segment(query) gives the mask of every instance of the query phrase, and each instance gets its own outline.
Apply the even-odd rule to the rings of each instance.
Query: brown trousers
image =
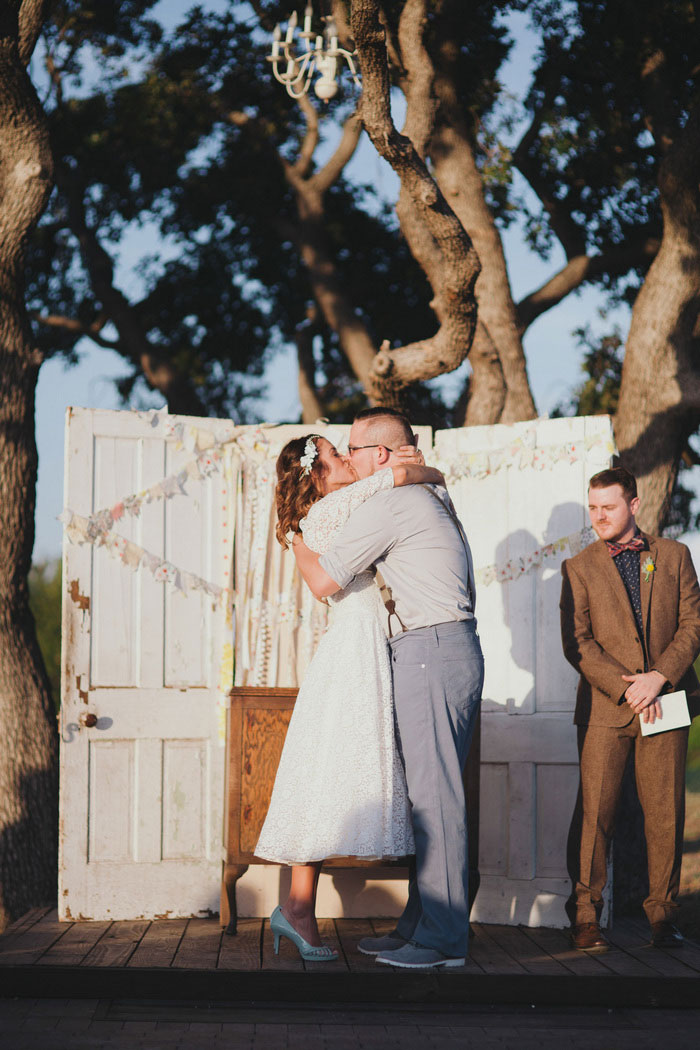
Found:
[[[567,903],[567,912],[573,925],[599,921],[603,905],[602,896],[607,877],[607,860],[620,798],[622,779],[630,751],[634,752],[634,765],[637,788],[643,812],[648,857],[649,895],[642,906],[650,923],[671,919],[679,889],[685,813],[685,772],[688,738],[688,728],[672,730],[646,737],[641,736],[639,717],[635,717],[626,727],[577,726],[581,781],[567,843],[567,864],[572,883],[572,893]]]

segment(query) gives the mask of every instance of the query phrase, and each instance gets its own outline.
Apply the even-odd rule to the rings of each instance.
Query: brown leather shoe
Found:
[[[651,929],[652,935],[651,942],[653,946],[660,948],[678,948],[684,946],[684,940],[683,936],[676,926],[669,921],[663,921],[651,924]]]
[[[590,953],[600,953],[607,952],[610,948],[610,944],[602,932],[598,923],[593,922],[572,926],[571,931],[571,942],[573,946],[579,950],[586,951]]]

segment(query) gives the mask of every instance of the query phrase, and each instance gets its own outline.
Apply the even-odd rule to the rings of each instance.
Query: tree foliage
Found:
[[[424,220],[390,209],[370,184],[360,185],[345,172],[355,146],[342,150],[343,133],[352,137],[353,90],[340,91],[319,122],[308,104],[292,102],[271,76],[266,57],[272,26],[290,12],[279,0],[233,1],[216,11],[202,4],[166,26],[157,21],[154,0],[62,2],[55,5],[45,42],[46,103],[56,159],[57,188],[33,248],[30,295],[41,351],[71,356],[83,336],[117,350],[131,366],[121,390],[126,399],[149,387],[163,395],[173,410],[253,418],[256,397],[280,347],[297,344],[307,417],[344,414],[367,398],[399,397],[424,421],[506,422],[535,415],[521,337],[540,315],[586,284],[596,284],[616,303],[634,304],[669,229],[660,184],[676,178],[697,93],[698,24],[693,5],[673,0],[651,5],[593,0],[479,0],[465,19],[462,0],[327,0],[350,47],[349,13],[380,12],[386,35],[386,69],[395,96],[406,100],[404,142],[409,140],[478,252],[482,270],[475,287],[479,313],[470,354],[472,374],[454,413],[414,379],[456,367],[470,350],[468,328],[454,328],[429,367],[435,333],[445,321],[440,296],[460,262],[446,263]],[[664,490],[699,419],[694,406],[667,391],[664,412],[642,424],[655,440],[647,441],[628,423],[646,351],[633,335],[616,427],[636,472],[652,475],[656,523],[665,514]],[[518,303],[512,295],[500,232],[515,221],[544,260],[563,248],[566,261]],[[513,44],[509,17],[526,11],[539,38],[530,91],[516,103],[503,88],[502,70]],[[689,345],[680,371],[695,370],[694,348]],[[526,195],[517,186],[516,171],[530,184]]]
[[[280,346],[293,340],[313,295],[300,257],[295,199],[283,166],[298,152],[304,129],[300,111],[272,80],[264,57],[270,42],[260,34],[246,4],[233,4],[224,14],[195,7],[178,27],[167,32],[150,19],[151,1],[87,5],[67,0],[56,8],[45,52],[53,78],[47,105],[57,166],[57,187],[33,250],[31,296],[36,336],[44,352],[71,355],[84,335],[120,352],[132,369],[121,390],[128,397],[140,377],[167,397],[173,410],[210,412],[246,418],[246,403],[259,389],[263,372]],[[426,280],[398,236],[384,206],[364,207],[373,189],[341,179],[326,194],[325,231],[343,279],[379,339],[387,332],[403,338],[429,324]],[[88,77],[89,59],[98,55],[101,75]],[[117,268],[128,266],[136,276],[125,280]],[[325,332],[325,343],[332,352],[335,333]],[[349,104],[341,101],[335,108],[341,119]]]
[[[52,559],[34,563],[29,574],[29,590],[30,606],[36,625],[37,638],[50,684],[53,702],[58,710],[60,698],[61,623],[62,582],[61,559]]]

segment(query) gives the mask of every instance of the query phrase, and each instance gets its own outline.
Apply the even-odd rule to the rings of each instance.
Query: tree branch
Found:
[[[354,0],[351,12],[351,23],[361,62],[363,85],[360,113],[366,129],[376,149],[393,167],[420,220],[435,243],[441,259],[439,282],[432,281],[434,293],[434,307],[440,323],[439,331],[430,339],[391,350],[385,343],[376,358],[370,376],[372,395],[378,398],[390,397],[403,386],[456,368],[470,351],[476,322],[476,303],[473,289],[480,269],[479,260],[468,235],[443,196],[411,140],[397,131],[391,119],[389,93],[390,89],[384,31],[380,25],[377,0]]]
[[[307,176],[312,163],[313,155],[318,145],[319,139],[319,123],[318,114],[314,106],[306,94],[302,94],[297,101],[306,121],[306,130],[298,158],[292,166],[294,173],[300,177]]]
[[[182,414],[207,415],[206,409],[187,376],[177,370],[164,352],[155,348],[141,328],[136,318],[134,308],[113,282],[113,261],[100,243],[96,233],[87,222],[81,188],[72,172],[64,167],[59,169],[57,182],[67,201],[69,224],[80,245],[83,260],[90,277],[94,294],[119,333],[121,352],[140,368],[148,384],[166,398],[171,411]]]
[[[407,111],[403,132],[411,141],[421,159],[425,159],[427,147],[434,128],[438,102],[434,92],[435,73],[432,62],[424,45],[424,38],[427,22],[427,0],[406,0],[400,16],[398,35],[406,73],[404,92],[407,100]]]
[[[90,324],[86,324],[77,319],[61,315],[44,315],[34,312],[29,315],[39,323],[47,327],[59,329],[81,336],[86,336],[102,347],[122,352],[123,348],[119,341],[112,341],[105,338],[100,334],[108,319],[103,314]]]
[[[337,181],[345,167],[355,153],[362,131],[362,123],[357,112],[353,112],[344,122],[342,135],[338,147],[321,170],[311,178],[319,192],[325,192]]]
[[[357,312],[339,272],[324,226],[324,194],[337,179],[355,150],[363,126],[355,113],[346,120],[340,142],[334,154],[319,172],[305,179],[300,173],[298,164],[290,164],[271,146],[262,123],[242,113],[232,111],[225,114],[226,119],[239,126],[251,123],[260,140],[268,148],[271,163],[279,163],[294,194],[299,222],[295,227],[282,217],[278,220],[279,231],[296,244],[308,275],[312,293],[328,327],[337,334],[343,351],[358,381],[366,388],[368,373],[375,356],[375,347],[367,327]]]
[[[384,6],[380,4],[379,9],[379,20],[384,29],[387,54],[389,64],[400,80],[405,74],[403,62],[398,45],[394,37],[394,33],[390,21],[387,16]]]
[[[518,329],[521,336],[539,316],[555,306],[586,281],[593,280],[605,274],[621,276],[633,268],[650,264],[659,250],[660,242],[658,237],[648,236],[635,244],[629,243],[596,256],[583,255],[572,257],[561,270],[548,279],[540,288],[532,292],[517,304],[517,315]]]
[[[673,104],[669,91],[667,79],[665,75],[667,64],[666,54],[660,47],[656,47],[643,64],[640,75],[645,112],[644,122],[662,155],[666,154],[673,144],[675,132],[673,114]]]
[[[531,150],[535,145],[549,106],[553,100],[553,91],[548,89],[538,108],[534,112],[531,123],[513,153],[513,162],[527,181],[549,215],[551,228],[561,244],[568,259],[585,254],[585,235],[578,225],[574,222],[565,203],[557,199],[551,192],[546,180],[541,175],[531,154]]]
[[[437,108],[434,92],[434,68],[424,45],[424,35],[427,21],[426,0],[408,0],[401,13],[399,24],[399,41],[405,60],[400,78],[401,88],[406,99],[406,118],[402,133],[410,139],[421,159],[425,159],[428,143],[433,133]],[[410,194],[402,182],[396,209],[402,230],[412,254],[424,271],[434,289],[439,286],[442,274],[442,257],[438,246],[419,213]],[[435,301],[430,305],[437,310],[439,304]]]
[[[354,42],[352,39],[349,22],[347,17],[346,6],[343,0],[332,0],[331,5],[332,15],[335,21],[338,39],[341,46],[351,52],[354,50]]]
[[[23,65],[27,66],[31,58],[47,14],[48,0],[22,0],[19,12],[19,35],[18,46],[20,59]]]
[[[261,26],[269,32],[273,31],[275,23],[275,19],[269,10],[269,5],[261,3],[260,0],[249,0],[251,6],[256,15]]]
[[[307,311],[307,318],[297,326],[295,334],[299,372],[298,377],[298,386],[302,412],[302,423],[313,424],[324,415],[324,408],[318,395],[315,380],[315,363],[313,355],[313,339],[318,330],[319,312],[316,304],[312,304]]]

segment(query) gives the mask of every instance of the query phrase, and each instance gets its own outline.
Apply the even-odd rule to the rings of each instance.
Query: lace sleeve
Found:
[[[391,468],[387,468],[363,479],[329,494],[313,505],[305,519],[301,523],[301,529],[307,546],[318,553],[322,554],[331,548],[336,533],[345,523],[354,510],[378,492],[392,489],[394,482],[393,472]]]

